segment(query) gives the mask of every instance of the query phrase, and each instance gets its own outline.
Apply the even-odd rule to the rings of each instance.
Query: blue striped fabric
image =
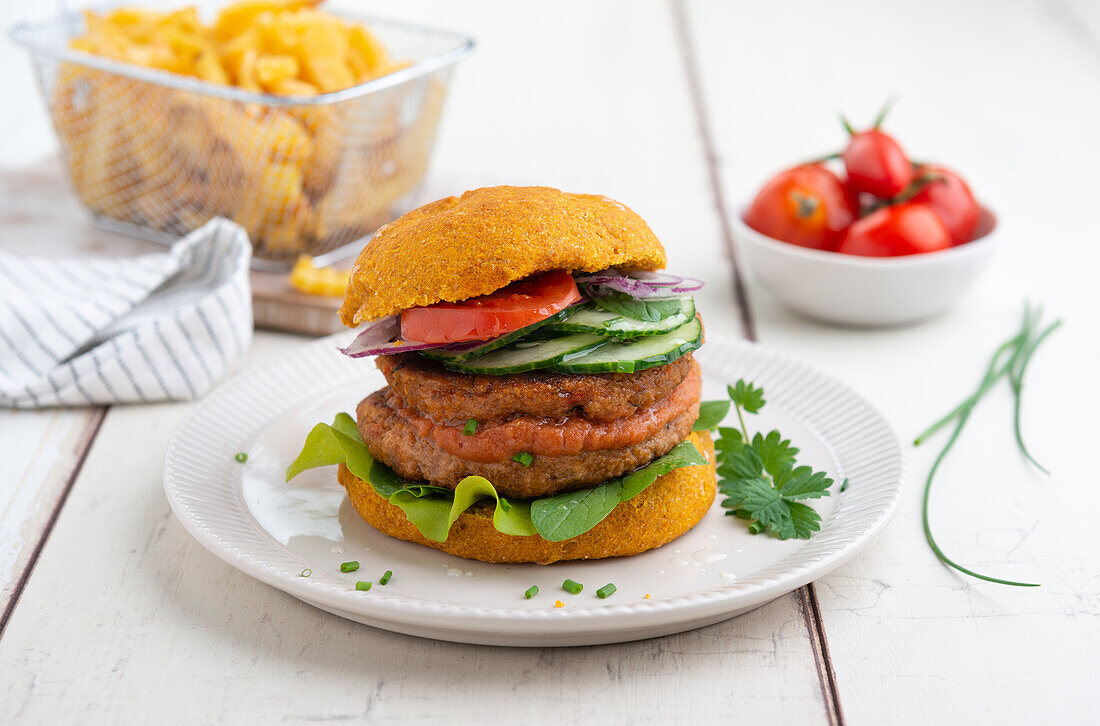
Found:
[[[223,219],[215,219],[177,243],[166,253],[127,258],[50,259],[19,256],[0,251],[0,406],[19,408],[92,405],[193,399],[200,396],[215,384],[251,343],[252,321],[249,279],[250,244],[242,227]]]

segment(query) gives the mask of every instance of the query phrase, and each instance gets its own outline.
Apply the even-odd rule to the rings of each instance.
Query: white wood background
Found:
[[[448,103],[426,199],[490,183],[534,183],[609,194],[645,215],[670,252],[670,268],[708,280],[701,302],[711,333],[755,337],[845,379],[879,405],[906,439],[966,394],[995,344],[1014,330],[1026,295],[1068,321],[1035,360],[1026,394],[1026,435],[1055,476],[1044,480],[1024,468],[1011,439],[1009,395],[1002,389],[977,414],[941,478],[932,516],[944,547],[963,561],[1000,575],[1042,581],[1042,589],[1020,590],[963,579],[934,560],[921,534],[919,488],[933,451],[913,450],[903,510],[887,531],[858,558],[814,585],[739,618],[698,631],[634,644],[577,649],[492,649],[419,640],[344,622],[250,579],[208,554],[171,518],[159,478],[166,441],[189,404],[0,414],[0,723],[187,723],[369,720],[378,723],[728,723],[1092,723],[1100,721],[1100,501],[1093,468],[1100,330],[1095,279],[1100,266],[1095,170],[1100,151],[1100,6],[1087,0],[1011,2],[720,2],[716,0],[585,2],[389,0],[369,4],[378,13],[468,30],[481,40],[475,56],[460,68]],[[750,283],[745,310],[734,305],[735,266],[728,254],[723,224],[768,174],[790,162],[840,146],[838,110],[864,123],[891,93],[901,98],[888,124],[914,156],[955,165],[1002,218],[1003,246],[990,271],[958,308],[942,318],[902,330],[867,332],[819,326],[790,316]],[[28,66],[13,45],[0,41],[0,165],[31,164],[55,149]],[[295,336],[258,333],[248,363],[280,355],[303,341]],[[44,8],[0,1],[2,25]]]

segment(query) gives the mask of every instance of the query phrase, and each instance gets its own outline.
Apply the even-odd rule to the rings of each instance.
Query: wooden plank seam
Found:
[[[723,242],[732,267],[734,302],[740,313],[743,336],[752,342],[757,340],[755,323],[729,220],[715,143],[710,124],[684,0],[670,0],[689,92],[696,117],[699,135],[704,148],[705,165],[712,194],[713,205],[718,216]],[[832,726],[843,726],[845,722],[837,685],[835,671],[829,652],[825,629],[813,583],[800,588],[797,592],[813,653],[828,723]]]
[[[0,618],[0,638],[2,638],[8,623],[12,617],[27,583],[34,570],[40,555],[56,523],[62,509],[75,482],[81,471],[88,454],[99,432],[109,407],[100,407],[95,409],[76,447],[74,464],[67,477],[49,517],[15,586]]]

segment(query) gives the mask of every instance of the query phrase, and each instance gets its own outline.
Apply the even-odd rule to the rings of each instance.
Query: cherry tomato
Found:
[[[934,175],[939,178],[932,181],[913,197],[911,201],[924,204],[934,210],[942,219],[950,233],[954,244],[960,244],[974,239],[974,232],[980,216],[981,209],[963,178],[949,169],[936,165],[926,165],[919,168],[916,173],[918,179],[924,175]]]
[[[490,294],[454,303],[439,303],[434,305],[406,310],[401,313],[401,336],[404,341],[431,343],[450,343],[474,340],[486,340],[527,326],[544,319],[582,298],[569,271],[558,270],[535,275],[515,282]]]
[[[914,172],[910,161],[896,140],[876,128],[857,133],[852,136],[843,154],[844,161],[850,185],[859,192],[866,192],[883,199],[894,197],[904,189],[914,178]]]
[[[858,212],[858,202],[852,194],[848,193],[839,177],[820,164],[809,164],[792,168],[779,173],[764,185],[745,214],[744,222],[755,230],[770,237],[793,244],[816,249],[832,250],[840,240],[846,227],[854,220]]]
[[[885,257],[909,255],[935,251],[949,248],[952,244],[950,232],[937,213],[925,205],[907,202],[882,208],[857,221],[851,225],[837,249],[841,253],[864,256]]]

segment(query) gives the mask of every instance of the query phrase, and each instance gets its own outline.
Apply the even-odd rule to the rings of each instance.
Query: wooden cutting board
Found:
[[[31,167],[0,170],[0,247],[11,252],[47,256],[126,256],[165,250],[162,245],[102,229],[94,225],[90,214],[73,194],[60,159],[53,157]],[[285,273],[252,270],[251,275],[255,327],[319,336],[345,329],[336,316],[341,298],[307,295],[291,288]],[[348,256],[347,265],[355,258]]]

